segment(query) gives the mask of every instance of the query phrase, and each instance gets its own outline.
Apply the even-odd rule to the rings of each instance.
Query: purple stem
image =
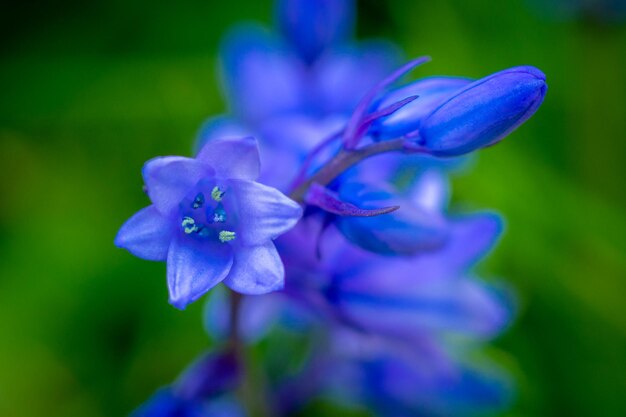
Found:
[[[350,119],[343,134],[344,146],[347,149],[352,149],[356,147],[360,138],[357,133],[359,126],[372,102],[378,94],[405,74],[420,65],[429,61],[431,57],[425,56],[413,60],[407,63],[395,71],[390,75],[377,84],[370,90],[366,94],[360,101]]]
[[[405,140],[401,138],[393,140],[378,142],[353,150],[343,149],[317,172],[308,179],[302,183],[290,193],[290,198],[302,204],[306,194],[311,184],[316,183],[323,186],[328,184],[348,169],[363,160],[372,156],[388,152],[401,151],[405,151]]]
[[[289,189],[293,191],[305,180],[307,172],[314,160],[317,155],[328,146],[341,137],[343,130],[337,132],[325,139],[314,147],[311,151],[306,157],[302,164],[301,168],[289,188]]]

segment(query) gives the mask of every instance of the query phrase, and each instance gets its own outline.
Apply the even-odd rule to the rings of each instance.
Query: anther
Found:
[[[189,217],[184,217],[181,224],[185,233],[190,234],[196,232],[198,229],[193,218]]]
[[[199,193],[195,198],[192,204],[192,208],[195,209],[202,207],[205,201],[205,197],[204,197],[203,193]]]
[[[235,239],[236,235],[236,233],[235,232],[223,230],[219,232],[219,240],[223,243],[231,241]]]
[[[212,189],[211,194],[212,199],[218,202],[220,202],[222,199],[224,195],[224,191],[223,191],[217,186],[216,186]]]

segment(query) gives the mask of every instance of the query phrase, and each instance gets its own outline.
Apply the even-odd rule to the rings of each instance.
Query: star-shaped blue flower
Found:
[[[114,244],[145,260],[167,261],[167,277],[170,303],[181,310],[222,281],[233,290],[246,294],[260,294],[282,289],[284,282],[284,268],[273,242],[275,238],[292,228],[302,215],[302,207],[275,189],[255,182],[259,174],[260,164],[257,142],[254,138],[232,138],[209,141],[200,151],[196,158],[172,156],[155,158],[144,164],[143,175],[149,197],[153,204],[139,211],[121,227]]]

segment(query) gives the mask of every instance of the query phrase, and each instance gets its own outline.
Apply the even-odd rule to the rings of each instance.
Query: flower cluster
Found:
[[[395,87],[399,80],[429,58],[419,58],[399,67],[399,51],[387,42],[356,42],[351,38],[355,5],[349,0],[278,0],[276,11],[278,34],[254,25],[240,26],[227,36],[221,51],[221,70],[230,113],[212,118],[201,128],[194,158],[162,157],[149,160],[142,170],[150,205],[131,217],[120,230],[114,243],[141,258],[166,262],[170,303],[181,310],[210,291],[205,311],[205,328],[219,345],[216,351],[202,357],[172,385],[162,389],[134,416],[298,415],[316,399],[324,398],[340,407],[364,408],[378,416],[469,416],[506,406],[512,394],[510,378],[481,352],[480,345],[504,331],[514,315],[512,292],[502,282],[484,281],[475,275],[473,267],[491,251],[503,230],[501,217],[491,212],[451,214],[447,171],[466,155],[499,142],[536,112],[547,90],[544,73],[531,66],[513,67],[477,80],[460,77],[427,77]],[[273,347],[255,356],[254,372],[247,368],[246,349],[261,342]],[[249,398],[257,373],[265,373],[259,398]],[[284,358],[299,357],[296,365]]]

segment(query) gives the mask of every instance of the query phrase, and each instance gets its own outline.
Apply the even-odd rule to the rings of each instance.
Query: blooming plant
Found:
[[[355,43],[350,37],[355,7],[349,0],[282,0],[277,3],[278,34],[247,24],[227,35],[222,51],[222,72],[230,113],[210,119],[200,130],[195,157],[164,156],[147,161],[142,172],[150,203],[121,227],[114,243],[143,259],[166,262],[170,303],[181,310],[210,291],[205,310],[205,326],[218,345],[136,411],[134,416],[296,416],[321,399],[340,409],[358,408],[379,416],[449,416],[476,415],[505,407],[512,394],[510,377],[481,354],[480,345],[499,334],[510,322],[514,313],[510,293],[504,284],[483,281],[473,273],[473,267],[491,251],[502,231],[502,219],[492,212],[449,214],[447,172],[466,155],[499,142],[536,112],[547,90],[544,73],[531,66],[513,67],[477,80],[459,77],[429,77],[394,87],[404,75],[430,60],[424,56],[399,66],[397,48],[382,42]],[[250,351],[260,344],[271,346],[251,358]]]

